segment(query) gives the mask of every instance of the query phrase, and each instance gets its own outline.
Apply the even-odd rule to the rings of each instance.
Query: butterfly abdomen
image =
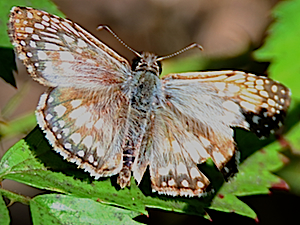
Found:
[[[156,75],[151,72],[147,71],[138,71],[133,82],[130,104],[128,115],[127,124],[127,128],[125,132],[125,136],[124,141],[122,146],[123,154],[123,164],[118,180],[118,182],[122,188],[130,185],[130,180],[132,167],[137,157],[139,150],[140,150],[145,133],[148,128],[151,115],[154,107],[156,107],[157,103],[156,93],[158,92],[158,85],[160,81]]]

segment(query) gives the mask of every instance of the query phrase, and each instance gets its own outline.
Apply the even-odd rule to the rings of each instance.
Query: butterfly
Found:
[[[131,65],[127,60],[72,21],[36,9],[21,7],[12,7],[9,23],[9,35],[18,57],[22,60],[33,79],[50,88],[41,96],[36,112],[37,122],[51,145],[65,159],[78,165],[96,179],[119,174],[117,181],[121,188],[129,186],[132,173],[139,185],[147,168],[149,168],[152,188],[154,192],[175,196],[202,196],[210,183],[209,179],[200,171],[197,165],[203,163],[210,157],[216,166],[225,176],[232,173],[233,169],[229,165],[231,161],[235,162],[237,150],[233,136],[233,127],[239,127],[253,132],[260,137],[267,136],[281,126],[290,102],[290,90],[283,85],[266,77],[238,71],[192,72],[170,74],[160,78],[162,60],[170,56],[161,57],[149,52],[134,52],[137,57]]]

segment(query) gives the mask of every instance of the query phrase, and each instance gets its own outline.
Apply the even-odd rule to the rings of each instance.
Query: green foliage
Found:
[[[274,137],[260,142],[254,135],[241,131],[237,131],[236,138],[242,153],[242,161],[237,176],[227,183],[208,165],[206,169],[215,187],[215,192],[211,193],[204,197],[198,198],[187,198],[162,196],[151,192],[149,177],[145,177],[139,188],[133,179],[131,187],[120,190],[115,184],[115,178],[105,178],[95,181],[75,165],[65,161],[51,149],[40,130],[36,128],[25,138],[21,140],[8,150],[0,162],[0,180],[9,179],[41,189],[55,192],[59,194],[45,194],[30,198],[0,188],[0,193],[11,200],[29,204],[34,224],[69,224],[75,223],[86,224],[90,223],[97,224],[136,224],[133,218],[141,213],[147,215],[147,208],[156,208],[188,214],[206,216],[205,208],[226,212],[232,212],[252,218],[256,218],[255,212],[237,197],[261,194],[267,194],[274,184],[280,183],[281,179],[271,173],[284,166],[282,156],[279,152],[282,147]],[[270,70],[270,76],[291,88],[293,93],[293,104],[287,120],[286,137],[295,147],[299,140],[299,125],[298,118],[300,106],[297,102],[300,96],[296,80],[299,76],[298,52],[297,48],[300,17],[299,12],[300,0],[295,0],[282,3],[275,11],[276,21],[271,29],[271,34],[263,48],[255,54],[261,61],[271,61]],[[20,0],[8,3],[0,2],[0,46],[11,48],[6,33],[6,24],[10,8],[14,5],[21,5],[25,2]],[[26,1],[26,6],[32,6],[62,16],[50,1]],[[0,206],[0,224],[9,224],[8,212],[2,199]],[[192,66],[199,62],[195,60],[187,62]],[[178,70],[187,70],[177,62]],[[5,133],[13,133],[13,128]],[[8,71],[14,68],[10,66]]]
[[[299,13],[300,7],[300,0],[283,1],[276,7],[273,13],[275,21],[270,28],[269,32],[270,34],[266,40],[265,44],[256,52],[255,57],[261,61],[270,61],[271,63],[268,69],[270,75],[274,78],[279,80],[290,88],[292,93],[292,102],[285,126],[289,131],[285,136],[285,139],[295,155],[290,157],[292,161],[288,168],[279,173],[289,182],[292,192],[300,194],[300,189],[299,182],[300,172],[299,168],[300,160],[299,156],[300,152],[300,125],[299,121],[300,109],[300,91],[299,87],[300,79],[300,65],[299,61],[300,49],[299,47],[300,43],[299,34],[300,36],[300,17]]]
[[[66,195],[52,194],[44,194],[46,195],[41,195],[34,198],[30,201],[30,207],[32,215],[32,219],[34,224],[47,224],[51,225],[72,224],[97,224],[101,225],[120,224],[141,224],[137,222],[130,219],[137,216],[140,214],[131,211],[98,203],[92,200],[85,198],[79,198],[71,196]]]
[[[268,69],[269,74],[275,79],[278,79],[285,84],[292,90],[293,98],[294,100],[299,101],[300,94],[299,83],[298,84],[299,78],[300,64],[298,63],[300,52],[300,48],[298,47],[300,43],[299,34],[300,36],[300,15],[299,17],[300,4],[300,0],[293,0],[291,1],[285,1],[280,3],[273,12],[273,14],[275,21],[271,26],[269,30],[269,34],[264,45],[257,51],[255,55],[258,60],[263,61],[270,61],[271,63]]]
[[[4,201],[2,197],[0,199],[0,221],[2,225],[9,225],[10,223],[9,213]]]

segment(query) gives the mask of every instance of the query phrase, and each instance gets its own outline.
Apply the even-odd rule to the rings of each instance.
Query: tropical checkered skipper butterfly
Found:
[[[14,7],[11,12],[9,26],[9,35],[19,57],[24,63],[33,79],[50,88],[41,97],[36,113],[38,123],[54,149],[70,162],[74,162],[96,178],[119,174],[118,182],[122,188],[129,186],[132,171],[136,181],[140,183],[147,167],[149,167],[153,190],[164,194],[186,196],[201,196],[210,182],[196,166],[211,158],[219,170],[228,173],[227,163],[234,157],[235,149],[232,127],[240,127],[255,132],[259,137],[267,135],[282,124],[283,119],[290,102],[290,92],[285,86],[265,77],[237,71],[201,72],[193,72],[177,74],[170,74],[159,80],[161,69],[160,61],[167,57],[160,57],[148,52],[136,53],[138,57],[131,66],[126,60],[75,23],[48,13],[30,8]]]

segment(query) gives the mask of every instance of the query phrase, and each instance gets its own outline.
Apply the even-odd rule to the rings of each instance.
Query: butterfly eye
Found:
[[[141,58],[139,57],[135,57],[132,61],[132,71],[135,71],[141,60]]]

